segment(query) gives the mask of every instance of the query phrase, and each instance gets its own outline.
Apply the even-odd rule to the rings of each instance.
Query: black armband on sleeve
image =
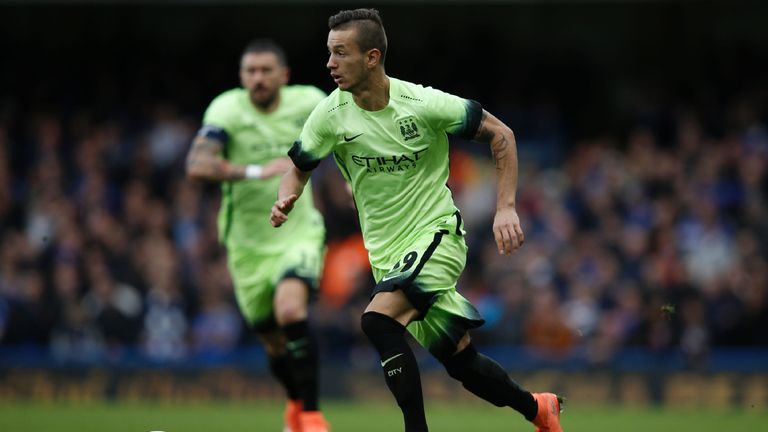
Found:
[[[197,136],[208,138],[219,141],[222,143],[226,143],[228,139],[228,135],[226,131],[222,128],[216,126],[210,125],[205,125],[198,131]]]
[[[467,99],[465,104],[466,116],[462,126],[456,131],[455,135],[470,140],[474,138],[479,128],[482,117],[483,109],[480,103],[471,99]]]
[[[301,141],[296,140],[290,150],[289,149],[288,155],[292,160],[296,167],[305,172],[309,172],[315,169],[321,161],[321,159],[316,159],[310,154],[302,150],[301,145]]]

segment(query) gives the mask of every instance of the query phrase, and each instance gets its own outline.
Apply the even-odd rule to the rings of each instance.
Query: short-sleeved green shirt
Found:
[[[279,106],[275,112],[261,113],[252,105],[247,91],[242,88],[232,89],[216,97],[205,112],[203,125],[224,129],[226,136],[223,157],[229,161],[238,164],[257,164],[264,165],[277,158],[284,157],[300,133],[302,127],[312,110],[326,95],[314,86],[292,85],[282,87]],[[323,219],[313,204],[311,190],[297,203],[288,222],[280,229],[274,229],[269,223],[271,208],[277,197],[280,175],[267,179],[222,183],[222,201],[218,220],[220,240],[228,247],[244,246],[264,254],[278,253],[289,247],[292,241],[324,234]]]
[[[388,106],[378,111],[366,111],[354,103],[352,94],[337,89],[321,102],[311,114],[290,154],[296,166],[305,171],[313,170],[325,156],[332,153],[343,175],[351,184],[370,261],[374,267],[387,268],[400,258],[399,254],[409,238],[422,234],[426,230],[433,230],[456,212],[451,192],[446,185],[449,173],[447,132],[469,138],[476,133],[482,114],[480,104],[434,89],[396,79],[390,77],[390,98]]]

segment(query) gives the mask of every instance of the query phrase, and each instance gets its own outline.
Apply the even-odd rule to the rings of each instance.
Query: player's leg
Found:
[[[533,421],[537,413],[537,404],[532,394],[522,388],[510,378],[506,371],[494,360],[478,352],[470,341],[469,335],[465,334],[457,348],[457,352],[449,357],[440,359],[451,377],[461,382],[466,389],[481,398],[499,407],[510,407],[518,411],[529,421]]]
[[[328,430],[328,425],[319,409],[319,357],[317,340],[309,325],[308,318],[308,305],[317,295],[323,250],[321,240],[293,244],[290,250],[283,254],[276,272],[280,276],[276,282],[274,301],[274,312],[275,318],[286,339],[286,349],[291,359],[293,376],[296,384],[303,409],[299,416],[302,432],[323,432]]]
[[[263,345],[267,354],[269,367],[272,374],[283,387],[285,389],[288,400],[284,412],[284,432],[301,432],[300,419],[300,415],[303,410],[303,404],[297,383],[294,377],[292,359],[286,348],[286,343],[284,333],[278,329],[271,331],[257,333],[259,338]]]
[[[374,290],[371,302],[362,319],[362,328],[379,353],[387,384],[402,410],[407,431],[427,431],[427,426],[424,411],[423,397],[418,366],[412,351],[406,342],[405,330],[426,316],[433,303],[443,292],[444,287],[454,287],[465,261],[466,246],[463,240],[457,218],[449,217],[439,231],[416,237],[409,246],[403,249],[402,255],[389,269],[373,268],[374,275],[378,283]],[[454,236],[451,249],[444,252],[444,239]],[[433,274],[438,274],[439,283],[434,283]]]
[[[268,358],[269,367],[272,374],[284,388],[289,399],[294,400],[299,400],[299,393],[292,374],[292,369],[290,356],[285,347],[285,338],[282,332],[278,330],[263,332],[256,333],[264,348]]]
[[[561,400],[549,393],[532,395],[518,386],[498,363],[476,351],[470,342],[468,331],[483,325],[484,321],[474,306],[456,291],[456,283],[465,265],[466,249],[460,220],[457,216],[456,228],[447,227],[440,231],[443,235],[436,246],[430,249],[432,254],[419,271],[407,290],[419,309],[424,310],[424,314],[408,326],[409,332],[438,359],[443,363],[451,376],[462,382],[465,388],[480,397],[498,406],[509,406],[516,409],[535,424],[540,432],[561,432],[558,415],[547,415],[554,410],[559,414]],[[429,293],[429,308],[419,307],[418,302]],[[538,408],[547,405],[547,411]]]
[[[309,295],[308,288],[302,280],[295,278],[286,278],[279,282],[275,291],[274,304],[275,318],[285,337],[286,349],[292,361],[294,376],[305,411],[318,411],[318,348],[316,339],[310,330],[307,319],[308,315],[307,307]]]
[[[499,407],[510,407],[518,411],[528,420],[534,422],[540,432],[557,432],[562,431],[559,425],[560,400],[553,394],[532,394],[518,385],[496,361],[478,352],[472,344],[468,333],[469,329],[476,327],[473,321],[477,315],[476,308],[455,290],[439,297],[431,307],[428,314],[423,321],[415,322],[408,328],[414,335],[445,367],[449,375],[460,382],[469,391],[481,398]],[[540,408],[546,406],[546,411]],[[558,414],[550,415],[553,411]]]
[[[451,356],[441,360],[450,376],[461,382],[466,389],[483,399],[499,407],[510,407],[518,411],[529,421],[535,424],[539,432],[563,432],[559,422],[559,416],[562,406],[562,399],[551,393],[531,393],[521,387],[509,377],[508,373],[494,360],[478,352],[471,343],[469,334],[465,334],[457,348],[457,352]]]
[[[402,411],[404,419],[405,432],[427,431],[419,369],[414,355],[405,338],[406,326],[410,321],[417,317],[419,313],[411,304],[402,291],[397,290],[392,292],[380,292],[374,296],[361,318],[362,329],[378,352],[386,383]]]
[[[285,390],[288,400],[284,414],[285,432],[300,432],[300,428],[298,416],[302,408],[302,404],[298,387],[293,376],[293,366],[291,358],[285,347],[285,339],[274,317],[273,302],[274,296],[273,271],[277,257],[257,255],[247,248],[231,247],[228,250],[228,265],[233,279],[237,303],[242,314],[249,327],[254,329],[265,349],[271,373]]]

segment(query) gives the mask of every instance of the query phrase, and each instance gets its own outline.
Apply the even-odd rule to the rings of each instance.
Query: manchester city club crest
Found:
[[[419,127],[417,125],[414,118],[411,116],[400,119],[396,121],[399,128],[400,132],[403,137],[404,141],[410,141],[420,137]]]

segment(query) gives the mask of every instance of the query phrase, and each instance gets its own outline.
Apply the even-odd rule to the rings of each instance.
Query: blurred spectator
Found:
[[[156,360],[176,360],[184,358],[188,354],[189,344],[189,325],[187,313],[189,305],[183,295],[179,279],[176,251],[170,241],[160,236],[146,238],[141,246],[143,263],[140,267],[145,269],[145,277],[148,285],[143,330],[143,348],[149,357]],[[156,208],[154,216],[156,224],[162,222],[157,218],[162,218],[162,212]]]
[[[109,346],[124,346],[136,343],[141,329],[140,325],[143,308],[141,296],[133,286],[114,280],[101,251],[95,248],[88,250],[84,258],[89,289],[83,300],[84,309],[91,321],[95,323],[98,330],[105,343]]]
[[[558,357],[567,355],[575,342],[574,334],[565,321],[555,294],[551,287],[545,287],[537,290],[532,299],[530,313],[524,324],[524,344],[535,349],[540,353],[546,356]]]
[[[161,103],[155,106],[153,110],[153,123],[147,137],[151,161],[157,171],[164,172],[183,160],[189,143],[195,131],[192,125],[182,119],[171,104]]]
[[[51,347],[53,356],[59,360],[80,360],[84,361],[98,359],[103,352],[103,339],[85,306],[81,296],[86,290],[86,286],[76,265],[72,263],[60,262],[55,265],[53,281],[55,299],[58,311],[55,327],[52,334]]]

